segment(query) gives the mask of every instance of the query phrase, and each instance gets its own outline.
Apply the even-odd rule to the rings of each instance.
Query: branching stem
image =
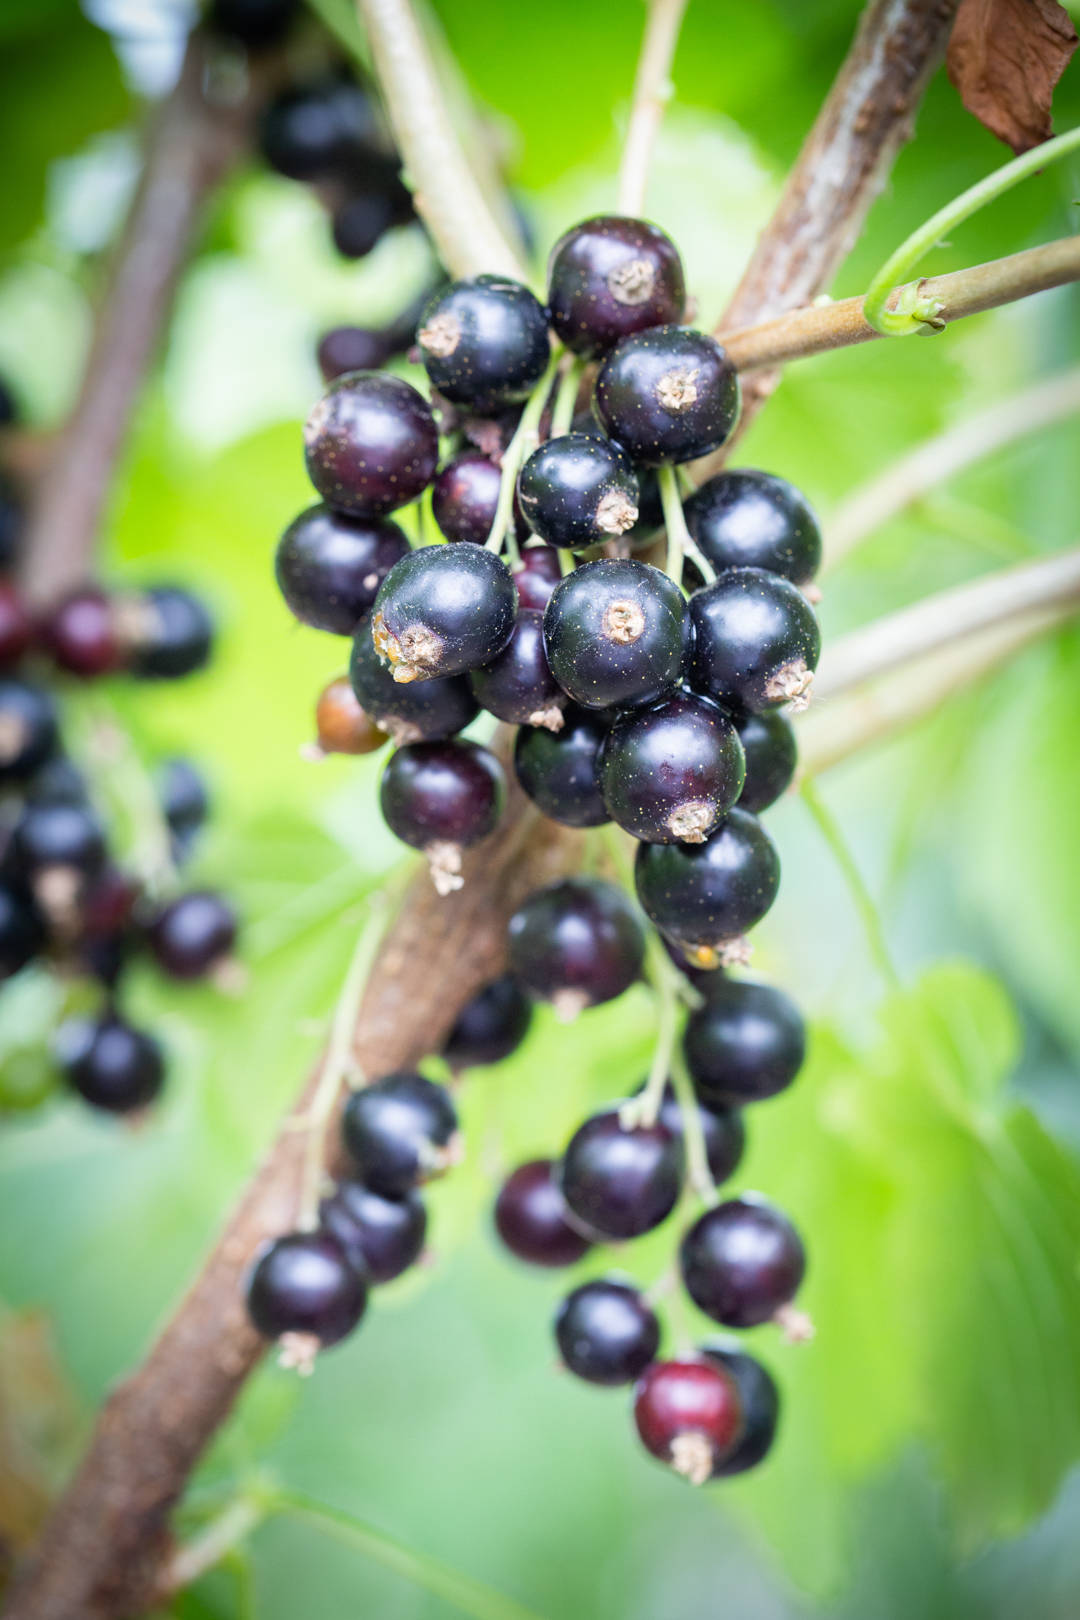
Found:
[[[486,543],[486,549],[496,553],[500,552],[511,525],[518,473],[529,455],[539,442],[539,425],[563,351],[559,350],[552,354],[547,367],[528,400],[513,436],[503,456],[499,496],[495,513]]]

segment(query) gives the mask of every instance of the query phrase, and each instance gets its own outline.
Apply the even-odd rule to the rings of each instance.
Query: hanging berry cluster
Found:
[[[277,547],[277,582],[301,622],[354,638],[350,668],[321,694],[316,717],[321,750],[362,754],[394,740],[379,789],[382,813],[396,836],[425,854],[440,895],[462,885],[462,854],[498,826],[506,788],[497,753],[460,735],[480,709],[517,727],[512,763],[521,788],[547,817],[576,828],[613,824],[636,839],[636,907],[622,886],[598,877],[569,878],[530,895],[509,923],[508,976],[489,986],[464,1010],[443,1054],[455,1069],[501,1060],[525,1037],[533,1000],[547,1001],[564,1020],[619,996],[646,973],[661,996],[656,1060],[641,1090],[585,1120],[558,1159],[533,1159],[510,1174],[495,1201],[495,1229],[514,1256],[540,1266],[570,1266],[597,1244],[626,1242],[658,1227],[688,1192],[706,1206],[681,1239],[678,1267],[689,1298],[718,1324],[739,1330],[776,1320],[796,1337],[806,1324],[793,1306],[806,1258],[789,1219],[757,1194],[718,1199],[743,1154],[743,1107],[780,1093],[801,1068],[806,1040],[800,1013],[781,990],[728,972],[748,960],[746,935],[771,907],[779,886],[779,855],[758,818],[790,785],[797,755],[786,710],[806,704],[821,646],[810,587],[822,553],[819,528],[803,497],[783,479],[752,469],[723,472],[696,488],[678,470],[726,444],[739,417],[739,382],[721,345],[685,324],[684,270],[675,244],[651,223],[601,216],[569,230],[551,253],[547,306],[510,278],[485,274],[441,288],[422,312],[414,350],[431,384],[432,404],[401,378],[363,369],[338,376],[310,414],[304,435],[308,473],[322,500],[293,522]],[[359,1319],[366,1283],[400,1271],[418,1252],[424,1227],[415,1189],[455,1160],[459,1139],[449,1093],[416,1073],[397,1073],[353,1091],[344,1110],[343,1146],[356,1171],[323,1206],[320,1226],[271,1244],[253,1273],[250,1310],[262,1332],[330,1344]],[[554,1327],[564,1365],[597,1385],[635,1384],[634,1417],[645,1448],[696,1483],[754,1466],[770,1448],[779,1410],[776,1386],[761,1362],[725,1340],[670,1360],[658,1359],[662,1328],[650,1300],[629,1281],[603,1276],[571,1291]],[[411,545],[389,515],[430,491],[433,516],[448,544]],[[678,1041],[677,1002],[693,1006]],[[395,1241],[392,1270],[381,1252],[388,1231]]]

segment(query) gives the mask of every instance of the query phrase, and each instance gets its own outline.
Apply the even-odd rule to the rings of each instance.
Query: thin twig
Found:
[[[670,76],[676,47],[687,0],[647,0],[648,11],[635,80],[632,105],[622,156],[617,189],[617,212],[637,217],[643,212],[651,157],[666,105],[673,92]]]

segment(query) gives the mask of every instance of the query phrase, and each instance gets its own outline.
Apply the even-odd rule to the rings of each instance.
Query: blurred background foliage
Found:
[[[695,1493],[638,1454],[624,1400],[555,1375],[548,1322],[566,1277],[525,1274],[494,1249],[487,1214],[498,1174],[522,1155],[557,1150],[590,1104],[633,1089],[647,1065],[652,1012],[644,990],[564,1030],[540,1013],[525,1050],[462,1087],[469,1163],[432,1194],[434,1264],[381,1293],[364,1330],[305,1383],[265,1367],[205,1464],[198,1490],[219,1489],[257,1466],[516,1596],[549,1620],[686,1620],[717,1611],[747,1619],[1072,1616],[1080,1600],[1080,1092],[1079,634],[1042,644],[903,738],[831,773],[822,787],[877,903],[899,983],[883,985],[841,874],[798,798],[771,814],[786,870],[782,898],[761,930],[755,968],[791,987],[815,1020],[811,1062],[793,1091],[754,1113],[741,1184],[765,1190],[799,1219],[812,1257],[805,1300],[819,1331],[808,1347],[753,1335],[784,1389],[782,1438],[760,1474]],[[90,1118],[65,1101],[0,1123],[0,1403],[55,1480],[76,1452],[95,1404],[130,1365],[184,1285],[316,1049],[355,933],[357,899],[400,858],[373,809],[378,762],[301,763],[314,691],[344,663],[342,648],[292,622],[274,590],[269,559],[279,530],[308,498],[297,429],[318,387],[313,341],[330,323],[383,321],[425,277],[427,250],[415,229],[393,232],[359,268],[335,258],[321,210],[304,190],[250,165],[220,195],[187,275],[113,500],[105,558],[110,577],[187,579],[212,593],[224,633],[213,669],[174,688],[110,693],[148,760],[182,750],[208,763],[218,810],[198,875],[226,883],[244,911],[251,986],[241,1001],[136,980],[134,1011],[164,1030],[178,1057],[167,1101],[138,1133]],[[138,29],[139,5],[114,7],[120,43],[66,0],[9,0],[0,10],[0,145],[9,154],[0,222],[0,363],[36,424],[54,426],[74,395],[106,248],[136,173],[140,88],[167,80],[168,56]],[[648,206],[682,246],[702,325],[717,316],[851,36],[858,0],[691,3]],[[745,460],[791,476],[823,511],[906,448],[981,405],[1078,358],[1076,289],[971,321],[935,340],[879,344],[795,365],[744,445]],[[561,0],[510,9],[491,0],[438,0],[436,12],[535,227],[541,250],[573,219],[609,204],[643,13],[636,0]],[[1080,460],[1072,421],[995,456],[881,531],[826,580],[825,636],[1006,561],[1076,543]],[[251,1543],[257,1615],[443,1620],[448,1604],[299,1524],[271,1521]],[[933,209],[1005,159],[940,76],[835,292],[857,292],[894,244]],[[1074,230],[1080,169],[1062,163],[966,224],[930,263],[945,271]],[[4,993],[0,1051],[29,1038],[51,1015],[49,987],[32,977]],[[14,1340],[40,1310],[55,1343],[55,1368],[21,1409]],[[216,1574],[175,1605],[185,1620],[241,1615],[228,1574]],[[667,1266],[672,1224],[616,1260],[651,1281]],[[1059,88],[1056,128],[1080,118],[1077,70]],[[669,1308],[670,1343],[702,1329]]]

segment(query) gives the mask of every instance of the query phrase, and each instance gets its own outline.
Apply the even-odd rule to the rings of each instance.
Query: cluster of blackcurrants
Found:
[[[757,817],[790,785],[797,757],[786,710],[806,703],[821,645],[808,591],[822,553],[819,528],[803,497],[786,481],[752,469],[719,473],[684,498],[676,469],[724,445],[738,420],[739,383],[722,346],[682,323],[686,293],[680,255],[664,232],[638,219],[599,217],[569,230],[551,253],[547,307],[515,280],[486,274],[439,289],[421,315],[415,350],[429,377],[434,408],[403,379],[364,369],[337,377],[305,424],[306,467],[322,501],[296,518],[277,546],[276,576],[289,608],[306,625],[354,637],[350,670],[322,692],[315,717],[322,752],[367,753],[393,738],[380,789],[382,813],[396,836],[425,853],[440,894],[462,885],[462,852],[494,832],[506,797],[505,771],[495,752],[459,735],[480,709],[519,728],[512,755],[518,783],[546,816],[578,828],[613,822],[637,839],[636,898],[668,950],[664,969],[697,986],[683,1054],[695,1101],[691,1126],[661,1070],[637,1095],[586,1120],[557,1162],[537,1159],[517,1169],[498,1195],[496,1228],[516,1256],[543,1265],[571,1264],[596,1243],[636,1238],[671,1215],[687,1182],[691,1137],[708,1158],[707,1208],[682,1239],[679,1264],[690,1298],[719,1323],[740,1329],[775,1319],[792,1326],[806,1258],[791,1222],[754,1194],[718,1203],[714,1184],[731,1176],[743,1152],[742,1106],[782,1091],[800,1069],[806,1038],[797,1008],[776,988],[726,974],[747,959],[745,935],[769,910],[779,888],[779,856]],[[565,1301],[555,1329],[566,1366],[597,1384],[636,1383],[635,1414],[644,1445],[696,1482],[753,1465],[770,1447],[778,1395],[767,1371],[743,1351],[711,1343],[692,1358],[658,1362],[659,1320],[634,1286],[611,1278],[586,1283]],[[448,1094],[420,1075],[390,1075],[349,1096],[343,1138],[360,1180],[339,1186],[318,1232],[293,1234],[268,1248],[252,1276],[251,1312],[262,1332],[330,1343],[345,1330],[334,1303],[344,1295],[353,1321],[363,1306],[364,1216],[335,1214],[349,1201],[406,1197],[454,1156],[456,1121]],[[623,889],[600,878],[575,878],[532,894],[509,923],[510,978],[488,988],[464,1014],[447,1055],[455,1062],[492,1061],[523,1036],[531,996],[567,1018],[619,995],[643,975],[648,931]],[[388,515],[430,491],[433,518],[450,544],[413,547]],[[658,546],[666,529],[666,569],[628,553]],[[404,1151],[409,1173],[395,1182],[385,1167]]]

